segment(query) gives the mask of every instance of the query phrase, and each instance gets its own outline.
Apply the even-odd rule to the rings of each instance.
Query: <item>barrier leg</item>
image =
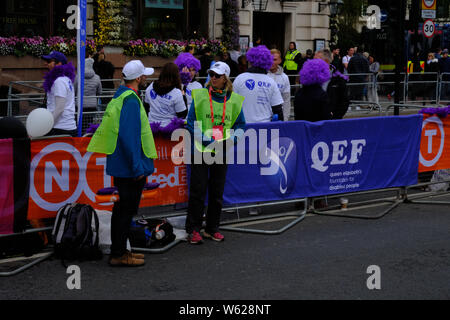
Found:
[[[222,223],[220,227],[221,230],[237,232],[250,233],[254,234],[277,235],[282,233],[291,228],[297,224],[305,218],[307,210],[307,203],[308,201],[306,197],[302,202],[304,202],[304,210],[301,212],[296,214],[290,213],[286,213],[271,215],[263,216],[247,219],[242,219],[238,221],[231,221]],[[237,225],[247,223],[245,222],[261,221],[262,224],[264,220],[267,220],[277,218],[292,217],[297,217],[292,221],[283,227],[277,230],[272,230],[256,229],[240,227],[230,226],[226,225]],[[283,203],[299,202],[299,199],[294,201],[288,201]]]
[[[415,187],[422,187],[431,185],[436,184],[446,183],[450,183],[450,180],[444,180],[442,181],[428,182],[422,183],[412,186],[407,187],[406,190],[405,198],[404,203],[420,204],[443,205],[450,205],[450,201],[430,201],[432,200],[426,201],[417,200],[415,199],[420,199],[434,197],[438,197],[443,196],[450,195],[450,191],[434,192],[429,192],[425,194],[420,194],[416,196],[412,195],[412,199],[408,194],[408,190]]]
[[[163,253],[174,247],[182,241],[181,239],[176,239],[167,245],[161,248],[137,248],[131,247],[132,251],[147,253]]]
[[[49,258],[53,255],[53,251],[27,264],[12,271],[6,272],[0,272],[0,277],[4,277],[11,276],[15,275],[30,268],[35,265]]]
[[[0,277],[6,277],[13,276],[32,267],[33,266],[49,258],[53,255],[53,251],[19,268],[6,272],[0,272]],[[32,233],[49,231],[53,229],[52,227],[46,227],[42,228],[39,228],[26,230],[20,233],[16,233],[0,235],[1,238],[12,237],[17,237],[26,234]]]
[[[395,199],[385,198],[378,199],[365,201],[362,201],[352,204],[360,206],[370,204],[375,202],[377,206],[386,203],[392,203],[388,208],[384,210],[380,213],[374,216],[359,215],[355,214],[342,213],[342,211],[337,212],[337,210],[334,212],[329,212],[333,210],[327,210],[319,211],[314,208],[314,201],[311,201],[312,206],[309,208],[308,212],[316,215],[329,216],[336,217],[349,218],[370,220],[374,220],[382,218],[396,208],[400,204],[404,202],[402,194],[402,189],[396,189],[397,193],[397,197]],[[367,192],[353,193],[353,195],[360,194],[366,194],[374,192]],[[385,190],[377,190],[377,192],[383,191]]]

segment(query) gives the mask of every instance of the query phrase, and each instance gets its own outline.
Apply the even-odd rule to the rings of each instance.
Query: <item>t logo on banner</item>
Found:
[[[428,154],[433,154],[437,148],[433,148],[433,141],[437,141],[435,140],[438,139],[438,130],[440,135],[440,142],[438,150],[436,155],[433,159],[429,160],[422,155],[422,150],[420,153],[420,162],[423,166],[428,167],[432,167],[438,162],[442,155],[444,147],[445,139],[445,134],[443,124],[439,117],[434,116],[426,119],[423,123],[422,128],[424,135],[428,139],[424,139],[424,143],[427,143],[427,150]],[[436,131],[436,124],[438,128]],[[430,125],[434,123],[434,126]]]

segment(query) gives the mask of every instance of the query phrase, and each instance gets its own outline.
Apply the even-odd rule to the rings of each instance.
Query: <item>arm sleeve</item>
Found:
[[[56,122],[60,117],[63,113],[65,108],[66,102],[66,98],[64,97],[59,96],[55,96],[55,109],[53,113],[54,120],[55,124]]]
[[[242,109],[232,128],[235,131],[233,138],[234,142],[235,145],[242,136],[245,130],[245,126],[246,124],[245,117],[243,111]],[[240,129],[244,130],[241,132],[236,132],[236,131]]]
[[[181,91],[175,96],[174,107],[175,111],[177,114],[185,111],[186,110],[187,110],[186,104],[185,102],[182,94]]]
[[[272,91],[271,100],[270,102],[272,107],[279,105],[282,105],[284,101],[279,90],[275,82],[272,87]]]
[[[277,114],[278,116],[278,120],[280,121],[284,121],[283,110],[283,106],[281,103],[280,105],[272,106],[272,110],[273,114]]]
[[[129,167],[133,173],[134,177],[138,177],[144,173],[140,160],[142,151],[141,136],[140,107],[140,105],[135,97],[129,97],[124,100],[124,105],[123,105],[120,117],[120,122],[118,139],[118,143],[120,143],[124,156],[127,160]]]

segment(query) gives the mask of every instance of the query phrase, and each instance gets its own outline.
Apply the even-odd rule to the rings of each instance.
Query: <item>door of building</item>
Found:
[[[284,37],[285,39],[285,27],[286,15],[282,13],[277,13],[263,12],[253,11],[253,44],[257,46],[257,40],[261,38],[261,43],[265,45],[270,49],[274,48],[279,49],[282,53],[285,48]]]

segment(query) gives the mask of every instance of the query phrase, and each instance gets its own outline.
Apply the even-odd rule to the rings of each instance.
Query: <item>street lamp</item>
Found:
[[[265,11],[267,8],[268,0],[254,0],[252,1],[253,9],[256,11]]]
[[[342,7],[344,3],[343,0],[331,0],[328,2],[324,2],[326,3],[320,2],[319,5],[319,13],[323,11],[323,9],[329,6],[330,10],[330,16],[334,17],[335,16],[339,14],[340,8],[341,7]]]
[[[267,9],[268,1],[269,0],[242,0],[242,3],[241,8],[243,8],[247,7],[250,3],[251,1],[254,11],[264,11]],[[279,0],[281,1],[283,0]]]

